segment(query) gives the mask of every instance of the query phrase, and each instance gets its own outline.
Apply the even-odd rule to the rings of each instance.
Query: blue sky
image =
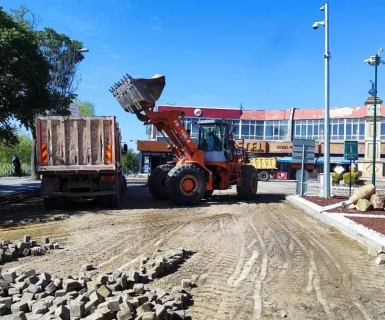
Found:
[[[108,89],[126,73],[136,77],[150,77],[157,73],[165,74],[167,85],[158,103],[174,103],[182,105],[239,107],[241,101],[245,109],[285,109],[295,106],[299,108],[322,107],[324,102],[324,59],[324,29],[312,30],[312,23],[323,19],[324,15],[319,9],[325,2],[312,0],[282,0],[270,1],[214,0],[210,1],[186,0],[180,1],[162,0],[49,0],[7,0],[2,2],[6,11],[24,4],[41,17],[40,27],[49,26],[82,42],[90,50],[80,67],[82,81],[78,90],[79,99],[94,102],[98,115],[117,115],[125,141],[145,139],[145,129],[135,116],[124,112]],[[331,103],[332,107],[362,105],[367,96],[375,69],[364,64],[363,60],[376,53],[378,48],[385,45],[380,33],[385,27],[383,16],[385,2],[380,0],[365,1],[359,0],[330,0]],[[380,69],[378,83],[379,96],[385,96],[385,72]],[[136,143],[129,143],[134,148]]]

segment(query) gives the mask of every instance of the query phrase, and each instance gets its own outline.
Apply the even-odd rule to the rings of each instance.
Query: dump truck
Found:
[[[258,158],[253,158],[249,159],[250,164],[258,170],[258,179],[261,181],[269,181],[272,176],[273,170],[277,170],[277,158],[275,157],[256,157]]]
[[[115,117],[111,116],[80,117],[70,116],[43,116],[36,118],[37,143],[36,147],[37,163],[37,171],[41,178],[41,194],[46,209],[62,209],[68,200],[95,199],[100,207],[119,207],[122,194],[126,191],[127,183],[122,171],[121,159],[123,154],[127,151],[127,144],[121,145],[121,133]]]

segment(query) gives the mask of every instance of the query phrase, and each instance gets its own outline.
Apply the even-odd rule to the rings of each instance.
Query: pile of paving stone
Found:
[[[55,221],[65,220],[70,218],[70,216],[66,214],[58,214],[60,215],[56,215],[48,217],[40,217],[26,218],[22,220],[18,221],[19,220],[9,220],[1,221],[0,224],[1,227],[9,227],[21,225],[26,225],[36,223],[45,223]]]
[[[48,250],[53,249],[60,249],[60,244],[55,241],[50,241],[49,237],[43,237],[40,245],[36,240],[31,239],[31,236],[25,234],[23,241],[18,240],[13,242],[9,240],[0,240],[0,263],[9,262],[20,257],[44,255]]]
[[[160,289],[150,289],[144,286],[149,280],[166,274],[174,269],[187,258],[191,255],[190,251],[183,249],[176,249],[162,257],[141,260],[141,270],[117,270],[108,274],[91,275],[94,273],[92,264],[84,264],[78,276],[69,276],[65,278],[55,277],[43,272],[37,273],[33,268],[18,275],[14,272],[4,273],[0,279],[0,318],[5,320],[18,319],[57,319],[68,320],[84,318],[95,320],[110,320],[114,319],[123,320],[133,319],[150,320],[170,320],[185,319],[185,309],[191,300],[191,296],[188,292],[192,285],[191,279],[181,279],[181,286],[173,287],[170,292]]]

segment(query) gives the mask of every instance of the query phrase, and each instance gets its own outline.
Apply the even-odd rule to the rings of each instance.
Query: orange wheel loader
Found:
[[[166,138],[177,161],[161,165],[151,172],[148,180],[149,190],[155,199],[169,199],[178,205],[197,205],[202,198],[208,198],[212,196],[214,190],[225,190],[236,184],[238,198],[242,200],[256,200],[258,183],[258,172],[253,166],[249,165],[245,155],[244,150],[236,149],[234,144],[232,124],[225,120],[202,120],[198,122],[199,132],[198,143],[194,142],[185,128],[182,121],[184,114],[182,110],[156,111],[155,106],[165,86],[165,76],[157,74],[151,78],[134,78],[127,74],[109,90],[125,111],[136,115],[138,119],[146,125],[154,125]]]

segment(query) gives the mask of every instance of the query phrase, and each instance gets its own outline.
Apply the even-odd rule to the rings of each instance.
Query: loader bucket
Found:
[[[165,85],[165,76],[157,74],[150,78],[149,79],[141,78],[136,79],[127,74],[109,90],[118,101],[122,107],[126,112],[135,113],[142,111],[145,108],[152,108],[161,95]]]

